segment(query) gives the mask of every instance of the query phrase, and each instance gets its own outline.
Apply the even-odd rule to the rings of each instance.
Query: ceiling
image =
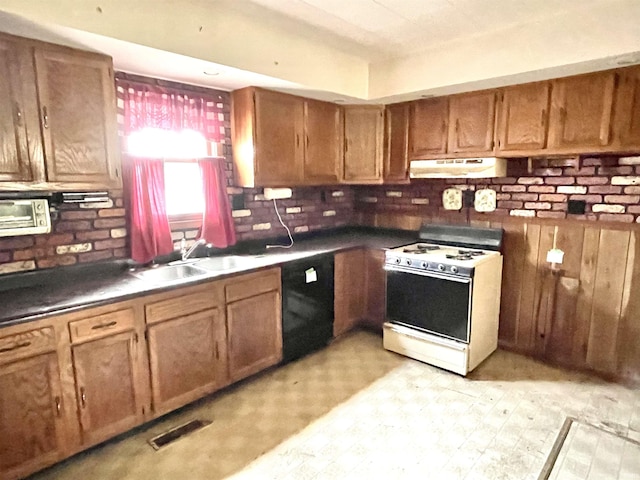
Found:
[[[113,56],[116,70],[231,91],[252,84],[326,100],[358,103],[391,102],[526,82],[640,63],[640,0],[173,0],[169,2],[153,0],[102,0],[98,3],[58,0],[54,5],[47,0],[0,0],[0,31],[97,51]]]
[[[556,17],[563,12],[575,11],[577,16],[586,15],[590,5],[609,2],[605,0],[347,0],[246,0],[238,2],[238,8],[246,8],[249,3],[264,7],[263,15],[281,15],[295,20],[333,40],[339,38],[346,47],[372,61],[403,57],[463,38],[481,36],[486,33],[519,25],[525,26],[534,22],[541,22]]]

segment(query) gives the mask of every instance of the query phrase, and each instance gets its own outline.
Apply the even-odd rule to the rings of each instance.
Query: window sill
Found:
[[[189,214],[173,215],[169,217],[169,223],[171,231],[177,230],[181,230],[200,229],[202,225],[202,213],[197,213],[195,214]]]

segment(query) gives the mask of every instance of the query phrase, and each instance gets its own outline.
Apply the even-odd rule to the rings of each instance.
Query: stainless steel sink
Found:
[[[176,265],[162,266],[138,272],[132,272],[131,274],[136,277],[153,283],[168,283],[177,282],[196,277],[208,275],[208,271],[197,267],[191,264],[180,264]]]
[[[231,270],[257,267],[255,259],[246,257],[229,255],[231,256],[211,257],[200,259],[195,263],[196,267],[212,271]]]

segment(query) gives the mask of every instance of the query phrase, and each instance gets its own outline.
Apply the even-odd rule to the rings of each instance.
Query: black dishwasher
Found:
[[[334,305],[334,258],[332,254],[324,254],[286,263],[282,268],[282,322],[283,344],[283,362],[289,362],[326,345],[333,335]]]

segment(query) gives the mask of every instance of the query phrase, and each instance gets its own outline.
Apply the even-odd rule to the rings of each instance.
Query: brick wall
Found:
[[[547,218],[570,218],[593,221],[640,222],[640,157],[583,158],[579,165],[572,159],[535,160],[533,171],[527,172],[526,160],[509,160],[508,176],[503,178],[466,180],[414,179],[409,185],[397,186],[355,187],[356,209],[367,211],[401,211],[428,216],[436,216],[444,213],[442,205],[442,191],[454,186],[464,190],[474,190],[482,188],[491,188],[497,192],[497,210],[485,215],[505,215]],[[582,200],[586,203],[585,215],[567,214],[568,200]]]
[[[105,202],[81,204],[65,203],[52,207],[52,233],[45,235],[35,235],[0,238],[0,274],[40,269],[118,258],[127,258],[129,254],[127,229],[122,197],[122,191],[111,191],[109,195],[109,200]]]

